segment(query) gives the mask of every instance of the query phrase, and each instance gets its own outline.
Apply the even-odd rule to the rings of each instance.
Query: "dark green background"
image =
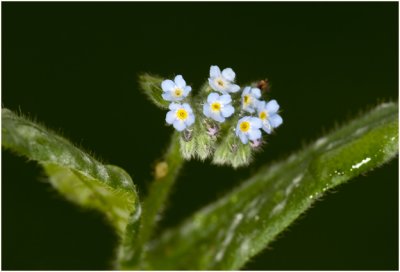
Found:
[[[2,3],[2,106],[29,114],[110,163],[121,166],[131,174],[143,197],[151,179],[152,165],[165,149],[173,129],[164,125],[165,112],[152,105],[138,90],[137,77],[140,72],[150,72],[170,77],[180,73],[195,90],[207,79],[210,65],[234,68],[239,85],[268,76],[272,84],[272,95],[281,105],[284,123],[275,135],[269,138],[268,145],[249,168],[236,170],[193,161],[187,163],[175,188],[162,227],[170,227],[235,186],[260,166],[285,157],[330,129],[378,102],[398,99],[398,3],[386,3]],[[263,252],[247,265],[245,269],[398,269],[398,160],[377,170],[358,178],[328,194]],[[98,213],[79,209],[64,200],[51,189],[41,171],[35,164],[2,151],[2,269],[110,269],[117,238]]]

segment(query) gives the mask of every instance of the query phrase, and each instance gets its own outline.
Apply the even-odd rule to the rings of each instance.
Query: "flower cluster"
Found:
[[[243,88],[240,98],[235,95],[242,89],[235,82],[236,74],[230,67],[222,70],[217,66],[211,66],[208,81],[210,92],[204,96],[205,101],[202,104],[202,112],[206,119],[216,123],[215,127],[207,124],[208,130],[208,135],[213,136],[218,133],[219,126],[236,113],[238,118],[232,120],[238,120],[234,130],[236,135],[244,145],[250,143],[251,147],[256,147],[261,144],[262,134],[261,130],[265,131],[267,134],[271,134],[274,129],[281,125],[283,121],[280,115],[278,114],[279,106],[276,100],[267,101],[263,101],[261,91],[258,87],[247,86]],[[169,111],[166,116],[166,122],[174,127],[178,131],[188,130],[195,122],[195,112],[201,111],[201,109],[193,111],[187,99],[192,89],[185,81],[181,75],[177,75],[173,80],[164,80],[161,85],[163,99],[170,102]],[[235,100],[240,101],[240,106],[236,106]]]

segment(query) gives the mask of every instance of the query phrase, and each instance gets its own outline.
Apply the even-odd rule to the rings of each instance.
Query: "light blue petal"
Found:
[[[251,116],[250,118],[250,116],[246,116],[242,117],[241,119],[239,119],[238,123],[238,127],[239,129],[239,124],[245,121],[251,122],[250,121]]]
[[[195,116],[193,114],[189,114],[188,119],[187,117],[187,121],[186,119],[185,122],[188,128],[190,126],[194,123],[195,119]]]
[[[256,88],[252,88],[251,92],[256,99],[257,97],[257,99],[261,97],[261,93],[260,89]]]
[[[161,94],[163,95],[162,96],[164,100],[169,101],[173,101],[174,99],[171,94],[170,92],[165,92]]]
[[[227,92],[234,93],[238,92],[240,90],[240,86],[239,86],[235,84],[231,84],[227,90]]]
[[[184,88],[186,85],[186,83],[182,76],[183,75],[177,75],[174,80],[176,85],[177,86],[181,88]]]
[[[244,97],[244,95],[246,95],[250,93],[251,87],[248,87],[248,86],[244,88],[242,93],[242,97]]]
[[[212,103],[219,99],[220,95],[219,97],[219,94],[213,92],[209,94],[207,98],[207,102],[211,104]]]
[[[244,106],[243,104],[243,110],[249,112],[250,113],[254,113],[255,111],[253,107],[250,106],[252,105]]]
[[[259,118],[255,117],[251,117],[251,121],[250,121],[252,129],[256,129],[256,128],[258,129],[262,127],[262,120]]]
[[[219,100],[222,104],[226,104],[224,105],[231,103],[232,101],[232,99],[230,95],[228,94],[223,94],[225,95],[221,95],[219,98]]]
[[[257,129],[253,129],[249,131],[248,135],[250,140],[254,141],[255,140],[261,138],[261,130]]]
[[[270,101],[266,104],[266,108],[269,114],[275,113],[279,110],[279,106],[276,100],[272,100]]]
[[[221,112],[223,117],[227,117],[231,116],[234,112],[234,110],[233,106],[229,105],[224,105],[226,106],[222,107]]]
[[[182,106],[187,112],[188,110],[188,113],[192,113],[193,112],[192,109],[188,103],[183,103]]]
[[[266,102],[264,101],[259,101],[257,105],[257,109],[258,113],[262,112],[265,108]]]
[[[176,119],[176,115],[174,111],[169,111],[166,115],[166,119],[165,119],[168,124],[172,124],[175,120]]]
[[[239,135],[238,135],[243,144],[247,144],[248,142],[248,138],[246,134],[245,136],[245,134],[240,132]]]
[[[213,81],[215,80],[210,78],[209,80],[209,84],[211,88],[215,91],[222,91],[220,90],[221,88]]]
[[[221,72],[218,66],[211,66],[210,69],[210,77],[215,78],[215,77],[219,77],[221,74]]]
[[[184,92],[183,96],[185,97],[189,94],[192,89],[191,86],[187,86],[184,88]]]
[[[222,71],[222,76],[229,81],[234,81],[235,77],[235,73],[231,68],[227,68]]]
[[[271,132],[272,132],[270,123],[267,121],[265,122],[263,122],[263,124],[262,128],[266,133],[271,134]]]
[[[272,127],[275,128],[279,126],[283,123],[283,121],[282,117],[278,114],[274,114],[270,116],[269,115],[269,120]]]
[[[223,117],[222,116],[218,111],[218,113],[212,112],[211,113],[211,118],[216,121],[221,122],[221,123],[225,121],[225,118]]]
[[[179,131],[183,131],[186,127],[185,123],[182,121],[177,119],[177,120],[174,121],[173,125],[175,129]]]
[[[181,106],[181,104],[176,103],[172,103],[169,105],[169,109],[172,110],[176,110],[180,108]]]
[[[210,117],[211,115],[211,113],[210,104],[207,103],[203,105],[203,113],[206,117]]]
[[[162,89],[164,92],[168,92],[172,91],[175,87],[175,83],[171,80],[164,80],[161,85]]]

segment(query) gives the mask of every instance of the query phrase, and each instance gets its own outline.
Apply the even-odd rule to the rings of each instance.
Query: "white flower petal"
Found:
[[[219,86],[215,83],[214,79],[209,78],[211,79],[209,79],[209,84],[212,89],[216,91],[220,91],[219,88],[220,90]]]
[[[269,114],[274,113],[275,113],[279,110],[279,106],[276,100],[272,100],[270,101],[266,104],[266,108]]]
[[[233,80],[234,82],[235,77],[235,73],[231,68],[227,68],[222,71],[222,76],[226,79],[232,82]]]
[[[261,93],[260,89],[256,88],[252,88],[251,93],[252,91],[253,96],[258,99],[259,98],[261,97]]]
[[[174,128],[179,131],[183,131],[186,127],[185,123],[183,121],[179,120],[175,120],[173,123]]]
[[[262,122],[260,118],[255,117],[251,117],[251,122],[250,120],[251,126],[251,127],[255,129],[256,128],[258,129],[262,127]]]
[[[182,76],[183,75],[177,75],[174,80],[176,85],[177,86],[181,88],[184,88],[186,85],[186,83]]]
[[[261,111],[265,110],[265,108],[266,102],[264,101],[259,101],[257,104],[257,109],[258,113],[263,112]]]
[[[203,113],[206,117],[210,117],[211,115],[211,113],[210,104],[207,103],[203,105]]]
[[[255,140],[261,138],[261,131],[258,129],[253,129],[249,131],[248,135],[250,140],[254,141]]]
[[[240,90],[240,86],[239,86],[235,84],[231,84],[228,89],[227,92],[234,93],[238,92]]]
[[[186,86],[185,88],[184,86],[184,91],[183,96],[185,97],[189,94],[192,89],[191,86]]]
[[[223,94],[225,95],[221,95],[219,98],[219,102],[221,102],[221,103],[226,105],[227,104],[231,103],[232,101],[232,99],[230,95],[228,94]]]
[[[188,103],[183,103],[182,106],[188,113],[192,113],[193,112],[192,109]]]
[[[243,133],[239,133],[239,135],[238,135],[243,144],[247,144],[248,142],[248,137]]]
[[[225,105],[221,110],[221,112],[223,117],[227,117],[231,116],[234,112],[234,110],[233,106],[229,105]]]
[[[225,120],[225,118],[221,116],[220,112],[216,112],[210,111],[210,118],[211,118],[216,121],[220,122],[224,122]]]
[[[164,80],[161,85],[162,89],[164,92],[168,92],[172,91],[175,87],[175,83],[171,80]]]
[[[242,93],[242,97],[245,95],[250,93],[251,87],[248,86],[244,88]]]
[[[270,123],[267,121],[265,122],[263,122],[263,124],[262,128],[266,133],[271,134],[271,132],[272,132]]]
[[[176,117],[175,112],[173,111],[169,111],[166,115],[166,119],[165,119],[168,124],[172,124],[175,121]]]
[[[221,72],[218,66],[211,66],[210,69],[210,77],[215,78],[215,77],[219,77],[221,74]]]
[[[219,99],[220,95],[216,93],[212,92],[214,93],[210,93],[207,98],[207,102],[211,104],[212,103]]]
[[[172,103],[169,105],[169,109],[172,110],[176,110],[180,108],[181,106],[181,104],[176,103]]]
[[[162,93],[162,98],[167,101],[173,101],[174,99],[171,94],[171,92],[166,92]]]
[[[243,110],[249,112],[250,113],[254,113],[255,111],[253,107],[250,106],[252,105],[246,105],[248,106],[243,105]]]
[[[271,114],[273,115],[269,116],[269,121],[272,127],[275,128],[279,126],[283,123],[283,120],[281,116],[277,114]]]
[[[193,114],[189,114],[189,115],[185,122],[188,127],[192,125],[193,124],[195,120],[195,116]]]

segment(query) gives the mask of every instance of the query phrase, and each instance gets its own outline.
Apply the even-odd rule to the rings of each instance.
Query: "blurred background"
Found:
[[[223,195],[260,167],[286,157],[339,124],[382,101],[398,100],[398,3],[387,3],[133,3],[6,3],[2,2],[2,106],[28,114],[109,163],[121,166],[131,174],[142,196],[146,194],[155,161],[163,154],[173,129],[164,124],[165,112],[152,105],[139,90],[137,79],[139,73],[150,72],[170,78],[180,73],[195,90],[207,79],[210,65],[234,68],[240,85],[267,77],[271,84],[271,95],[281,106],[284,123],[269,140],[265,149],[248,168],[236,170],[193,161],[187,163],[174,190],[160,228],[172,227],[201,207]],[[364,176],[359,177],[329,193],[243,269],[286,269],[361,269],[398,270],[398,159]],[[111,229],[99,214],[81,209],[67,202],[46,184],[44,175],[36,164],[2,150],[2,270],[110,269],[117,240]]]

